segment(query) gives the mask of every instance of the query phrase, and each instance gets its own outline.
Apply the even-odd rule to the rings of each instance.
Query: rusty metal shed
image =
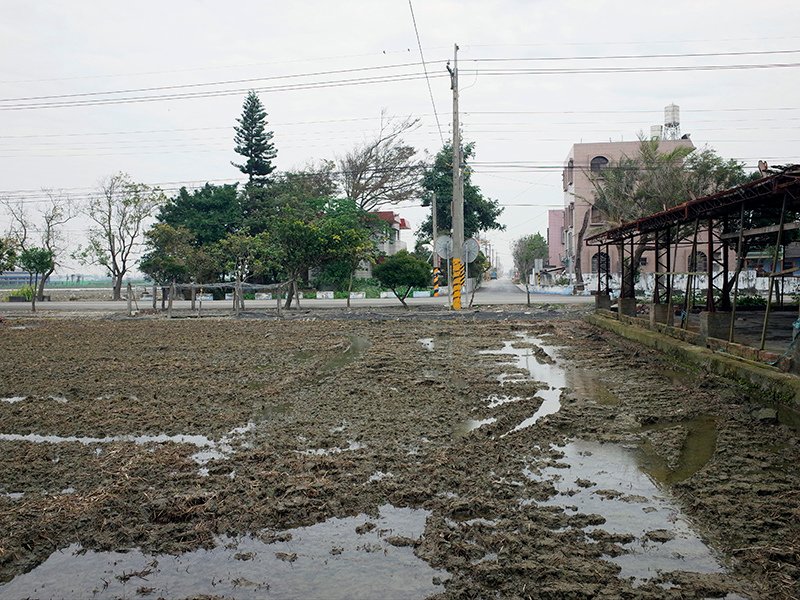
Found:
[[[681,326],[686,327],[686,315],[694,298],[692,282],[702,275],[706,280],[704,310],[710,312],[730,312],[728,341],[733,341],[739,273],[745,264],[748,253],[757,250],[770,252],[764,271],[769,280],[768,292],[761,341],[762,350],[776,282],[788,276],[800,276],[800,266],[783,264],[784,247],[798,236],[794,233],[800,229],[800,165],[791,165],[772,172],[757,180],[707,196],[685,202],[677,206],[596,234],[586,239],[587,245],[603,248],[607,256],[611,246],[618,248],[622,264],[620,299],[634,298],[634,266],[635,247],[643,245],[655,253],[653,308],[663,308],[661,315],[672,314],[674,292],[681,292],[683,306]],[[691,246],[691,256],[698,256],[698,233],[704,233],[703,250],[707,258],[704,271],[698,272],[677,271],[674,267],[675,249],[679,246]],[[606,261],[598,275],[597,294],[610,293],[610,261]],[[685,290],[675,290],[673,284],[676,275],[686,275]]]

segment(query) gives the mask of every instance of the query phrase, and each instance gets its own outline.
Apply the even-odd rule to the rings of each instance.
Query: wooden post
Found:
[[[157,309],[157,289],[156,284],[154,281],[152,288],[152,307],[155,312]]]
[[[127,284],[127,306],[128,316],[131,317],[133,316],[132,303],[133,290],[130,281]]]
[[[168,305],[167,308],[168,318],[172,318],[173,299],[175,292],[175,284],[173,283],[169,289]]]
[[[202,305],[202,298],[201,298],[198,305],[197,313],[198,319],[201,315]],[[201,285],[200,292],[201,296],[203,295],[204,291],[202,286]]]
[[[191,311],[194,312],[196,307],[196,290],[195,283],[192,283],[191,286],[190,296],[191,302]]]
[[[240,291],[239,284],[239,274],[237,270],[235,285],[233,289],[233,302],[234,314],[238,316],[240,308],[239,304],[239,300],[238,296]]]

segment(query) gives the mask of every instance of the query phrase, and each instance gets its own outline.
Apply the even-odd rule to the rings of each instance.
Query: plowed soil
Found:
[[[321,312],[302,319],[6,319],[0,331],[0,421],[0,448],[0,586],[36,567],[56,551],[77,543],[89,550],[177,554],[214,545],[222,535],[263,534],[361,514],[374,515],[383,504],[430,510],[424,533],[416,539],[394,541],[446,574],[439,588],[441,598],[587,598],[800,597],[800,440],[797,431],[756,413],[761,399],[749,390],[707,374],[689,371],[665,357],[592,327],[575,314],[540,311],[443,320],[391,310],[351,319]],[[603,530],[604,517],[552,505],[557,493],[552,481],[524,474],[560,466],[565,442],[575,439],[614,444],[641,452],[643,463],[725,567],[716,573],[664,572],[643,581],[620,577],[620,566],[609,559],[629,552],[630,537]],[[525,332],[559,348],[555,357],[528,343],[542,364],[556,359],[571,375],[561,395],[561,409],[523,429],[511,431],[538,410],[548,383],[531,379],[496,352]],[[670,533],[648,533],[650,545],[668,540]],[[488,407],[497,396],[516,400]],[[155,435],[199,437],[154,440]],[[71,439],[46,442],[35,435]],[[463,423],[493,418],[479,427]]]

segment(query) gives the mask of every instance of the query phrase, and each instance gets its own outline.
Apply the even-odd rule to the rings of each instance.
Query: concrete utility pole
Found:
[[[434,269],[438,268],[440,263],[438,255],[436,251],[436,244],[438,232],[437,229],[437,196],[434,191],[432,199],[432,246],[433,250],[432,259],[432,266]]]
[[[448,67],[451,77],[451,87],[453,95],[453,194],[451,211],[452,219],[452,239],[453,243],[452,256],[452,309],[461,310],[461,291],[466,279],[466,271],[464,259],[464,212],[462,158],[459,118],[459,103],[457,55],[458,49],[458,44],[454,44],[454,58],[452,70]]]

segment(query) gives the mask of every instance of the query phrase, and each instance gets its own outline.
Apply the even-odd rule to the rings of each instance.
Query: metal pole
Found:
[[[692,284],[694,271],[697,265],[697,240],[699,225],[699,219],[696,219],[692,246],[687,273],[686,289],[685,293],[683,313],[681,323],[681,328],[688,330],[689,312],[690,304],[689,299],[690,293],[693,297],[693,290]],[[693,305],[693,298],[692,299],[692,307]]]
[[[736,308],[738,297],[738,292],[739,276],[740,272],[739,268],[739,264],[744,264],[745,260],[745,256],[742,255],[743,236],[744,228],[744,202],[742,202],[739,227],[739,235],[737,243],[737,268],[735,269],[734,276],[735,277],[733,298],[731,310],[731,318],[729,328],[729,342],[734,342],[734,327],[736,315]]]
[[[779,225],[773,257],[772,271],[769,278],[769,286],[767,302],[760,343],[760,350],[764,350],[766,335],[770,313],[770,308],[775,277],[774,276],[778,271],[778,256],[782,238],[785,216],[787,194],[784,192],[780,217]]]
[[[453,262],[452,272],[452,309],[461,310],[461,288],[465,279],[464,248],[464,222],[462,158],[459,118],[458,68],[457,63],[458,45],[455,43],[453,66],[451,70],[451,87],[453,94],[453,180],[452,217]]]
[[[713,289],[713,266],[714,262],[713,241],[713,221],[710,217],[707,222],[708,226],[707,237],[707,279],[706,310],[710,312],[715,312],[716,308],[715,307]]]

